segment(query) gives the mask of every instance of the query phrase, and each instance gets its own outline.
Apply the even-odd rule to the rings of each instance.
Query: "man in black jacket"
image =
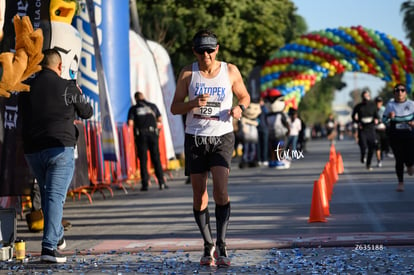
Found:
[[[134,128],[134,135],[137,152],[140,163],[140,171],[142,186],[140,191],[147,191],[148,189],[149,176],[147,168],[147,155],[149,149],[151,161],[154,167],[156,178],[157,178],[160,190],[168,187],[165,182],[160,158],[159,147],[159,132],[162,121],[162,117],[158,108],[156,105],[145,100],[144,95],[140,92],[136,92],[134,96],[137,103],[129,109],[128,116],[128,125]]]
[[[378,122],[378,117],[376,104],[370,99],[370,94],[368,90],[364,90],[361,94],[362,102],[356,105],[353,110],[352,117],[353,122],[358,124],[358,142],[360,149],[361,163],[366,163],[366,168],[372,171],[371,164],[372,157],[376,147],[376,139],[375,126]],[[367,154],[365,158],[365,156],[367,150]]]
[[[58,51],[54,49],[44,50],[44,58],[42,62],[42,71],[29,83],[31,87],[25,107],[23,117],[24,147],[25,157],[31,171],[39,183],[41,194],[41,202],[44,215],[44,228],[42,242],[41,260],[44,261],[61,263],[66,262],[66,257],[58,252],[59,248],[65,247],[64,230],[62,225],[63,207],[68,189],[72,179],[75,165],[74,152],[78,134],[74,121],[78,115],[82,119],[90,118],[93,113],[92,107],[83,96],[81,91],[74,81],[61,78],[62,66],[62,60]]]

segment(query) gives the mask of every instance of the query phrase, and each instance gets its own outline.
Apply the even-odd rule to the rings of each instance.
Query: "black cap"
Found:
[[[378,96],[375,98],[375,102],[383,102],[383,101],[382,97]]]
[[[203,36],[201,37],[197,37],[194,41],[194,48],[197,49],[205,49],[203,50],[210,49],[216,49],[217,45],[217,38],[216,38],[212,36]]]

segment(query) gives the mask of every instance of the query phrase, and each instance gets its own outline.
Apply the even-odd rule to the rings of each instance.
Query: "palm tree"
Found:
[[[414,47],[414,1],[408,0],[401,4],[400,12],[404,13],[403,20],[403,24],[406,34],[406,38],[409,39],[411,48],[412,47]]]

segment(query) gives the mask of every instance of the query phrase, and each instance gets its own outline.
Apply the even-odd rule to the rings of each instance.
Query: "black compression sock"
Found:
[[[225,242],[226,234],[229,222],[230,214],[231,210],[230,205],[230,201],[228,204],[224,205],[217,205],[216,203],[215,212],[216,219],[217,235],[217,245],[224,244]]]
[[[195,219],[196,222],[202,235],[204,241],[204,245],[214,245],[212,238],[210,223],[210,217],[209,213],[208,208],[205,209],[201,211],[198,211],[194,209],[193,210],[194,215]]]

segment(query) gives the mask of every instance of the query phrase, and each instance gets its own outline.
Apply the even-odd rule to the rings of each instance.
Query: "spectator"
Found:
[[[28,105],[23,116],[23,128],[29,138],[24,139],[24,145],[25,157],[31,171],[40,185],[41,203],[44,216],[44,227],[42,241],[41,261],[61,263],[66,262],[66,257],[57,250],[62,249],[67,245],[64,238],[64,229],[62,225],[63,207],[72,178],[75,166],[74,152],[77,139],[76,127],[74,123],[77,114],[80,118],[86,119],[91,117],[93,113],[92,106],[84,99],[80,89],[73,80],[68,80],[61,78],[62,68],[62,60],[58,51],[54,49],[44,50],[44,58],[42,62],[42,70],[30,83],[30,91],[28,99]]]
[[[149,176],[147,164],[147,155],[149,150],[152,164],[153,164],[160,191],[169,187],[166,184],[160,159],[159,144],[159,132],[162,125],[162,118],[159,110],[156,105],[145,100],[144,95],[140,92],[136,92],[134,96],[137,103],[128,110],[128,125],[134,129],[134,133],[136,148],[140,164],[141,183],[142,183],[141,191],[147,191],[148,189]]]
[[[257,154],[258,158],[259,166],[265,166],[267,167],[269,163],[268,161],[269,151],[269,131],[266,118],[268,111],[263,98],[261,97],[259,101],[260,106],[261,108],[261,112],[258,118],[258,135]]]

